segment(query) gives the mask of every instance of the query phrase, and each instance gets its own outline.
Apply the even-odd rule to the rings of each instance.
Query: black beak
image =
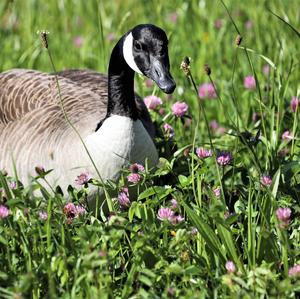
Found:
[[[152,67],[150,71],[149,76],[152,80],[154,80],[160,89],[164,92],[168,94],[170,94],[175,90],[176,86],[176,84],[170,73],[169,69],[170,68],[165,65],[169,65],[157,59],[154,59],[152,63]]]

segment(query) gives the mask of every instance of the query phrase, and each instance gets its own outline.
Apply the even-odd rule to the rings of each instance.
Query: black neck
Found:
[[[116,45],[113,50],[110,59],[109,67],[108,72],[108,95],[107,112],[106,116],[97,126],[96,131],[100,128],[105,119],[111,116],[112,114],[117,115],[129,117],[134,120],[137,120],[138,116],[137,109],[135,101],[134,86],[134,72],[128,65],[125,61],[123,54],[123,46],[124,36]]]
[[[135,120],[137,119],[137,110],[135,102],[134,87],[134,72],[127,64],[123,56],[123,44],[124,38],[122,38],[113,49],[110,60],[108,72],[108,98],[107,113],[107,117],[111,116],[112,114],[130,117]]]

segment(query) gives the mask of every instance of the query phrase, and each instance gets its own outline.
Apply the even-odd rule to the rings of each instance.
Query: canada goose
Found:
[[[69,70],[58,73],[58,77],[65,110],[70,120],[80,133],[98,169],[103,180],[110,179],[114,180],[118,179],[120,169],[129,163],[137,162],[144,163],[147,158],[149,166],[154,166],[158,160],[157,150],[150,135],[154,135],[153,126],[149,114],[143,102],[134,95],[134,72],[144,75],[156,82],[160,89],[166,93],[172,93],[176,85],[169,71],[168,42],[167,36],[163,30],[151,24],[144,24],[135,27],[123,36],[112,50],[108,71],[108,77],[92,71]],[[15,163],[19,179],[27,184],[29,174],[34,174],[34,170],[37,165],[41,165],[47,169],[53,169],[48,178],[51,184],[61,186],[64,191],[69,184],[73,184],[77,176],[83,172],[88,172],[91,177],[97,178],[96,172],[83,146],[78,137],[66,121],[62,111],[54,76],[36,71],[16,69],[0,73],[0,169],[5,169],[12,173],[13,163]]]

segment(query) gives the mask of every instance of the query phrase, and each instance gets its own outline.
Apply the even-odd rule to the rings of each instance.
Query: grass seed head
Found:
[[[235,40],[236,45],[239,46],[241,45],[239,44],[241,44],[243,39],[241,35],[237,35],[236,39]]]
[[[207,75],[210,76],[211,74],[211,69],[209,65],[207,64],[204,65],[204,70]]]
[[[49,33],[50,32],[46,31],[42,30],[44,31],[39,31],[38,33],[40,36],[41,41],[43,46],[47,49],[48,49],[48,39],[47,37]]]
[[[186,76],[189,76],[190,74],[190,61],[189,57],[185,56],[180,66],[180,67],[183,71]]]

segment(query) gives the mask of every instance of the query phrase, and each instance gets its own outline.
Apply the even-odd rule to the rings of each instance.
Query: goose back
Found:
[[[0,73],[0,167],[11,171],[13,163],[17,165],[18,175],[23,181],[27,182],[28,171],[33,173],[36,166],[41,165],[49,169],[58,166],[51,163],[59,152],[63,152],[67,155],[72,153],[73,159],[84,154],[78,138],[65,119],[61,106],[55,76],[36,71],[16,69]],[[70,120],[84,139],[94,133],[97,123],[105,118],[107,106],[107,76],[91,71],[71,70],[58,73],[59,84],[65,110]],[[153,136],[154,128],[147,109],[142,101],[137,98],[138,108],[144,125]],[[72,149],[79,148],[80,153]]]
[[[107,94],[103,94],[103,84],[107,85],[108,80],[107,76],[91,70],[87,70],[71,69],[72,70],[67,70],[56,73],[61,77],[65,77],[75,82],[76,84],[88,89],[95,93],[99,95],[103,100],[101,101],[107,105]],[[138,112],[138,116],[141,121],[149,134],[153,139],[156,134],[156,130],[149,113],[147,108],[144,103],[142,99],[135,93],[135,98]]]

